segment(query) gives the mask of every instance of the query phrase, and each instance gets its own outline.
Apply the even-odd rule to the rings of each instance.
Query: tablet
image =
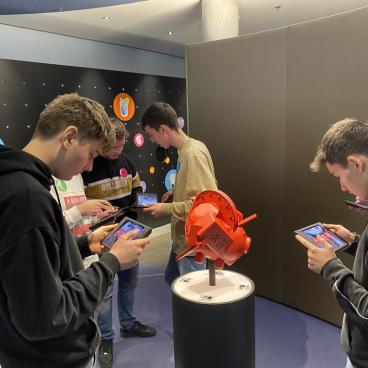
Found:
[[[137,193],[137,207],[146,207],[149,205],[158,203],[158,201],[157,194],[151,193]]]
[[[322,248],[324,244],[321,242],[321,238],[331,244],[335,251],[341,250],[349,246],[349,244],[332,232],[326,228],[320,223],[316,223],[297,230],[296,229],[295,233],[301,236],[308,241],[316,246]]]
[[[347,200],[343,201],[349,206],[356,208],[362,209],[364,210],[368,210],[368,206],[362,204]]]
[[[124,217],[119,223],[101,242],[102,245],[107,248],[111,248],[115,242],[121,235],[125,234],[130,231],[137,230],[139,231],[137,235],[130,239],[137,239],[146,237],[152,232],[151,228],[139,222],[128,217]]]
[[[110,215],[105,217],[99,221],[89,226],[89,230],[93,231],[94,230],[95,230],[101,226],[105,225],[112,221],[115,221],[116,218],[124,214],[124,213],[128,207],[123,207],[125,208],[120,208],[115,212]]]

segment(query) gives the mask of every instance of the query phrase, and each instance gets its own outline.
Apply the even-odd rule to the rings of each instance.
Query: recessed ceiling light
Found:
[[[173,35],[175,33],[173,31],[169,31],[168,33],[169,35]]]
[[[103,20],[110,20],[110,17],[106,16],[102,17]]]

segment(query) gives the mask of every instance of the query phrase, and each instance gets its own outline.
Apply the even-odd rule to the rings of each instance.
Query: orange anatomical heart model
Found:
[[[185,226],[185,236],[188,247],[186,250],[177,256],[178,260],[186,256],[195,256],[196,262],[201,263],[207,258],[213,261],[216,268],[222,269],[225,263],[230,266],[245,253],[247,253],[250,246],[251,240],[241,226],[257,217],[256,213],[244,219],[243,214],[237,210],[234,203],[224,192],[217,190],[207,190],[197,194],[188,215]]]

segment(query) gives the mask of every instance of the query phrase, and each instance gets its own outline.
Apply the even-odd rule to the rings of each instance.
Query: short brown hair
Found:
[[[125,139],[129,137],[129,133],[126,128],[123,122],[118,119],[114,117],[111,117],[110,120],[114,127],[115,131],[115,135],[116,139],[121,140],[119,139]]]
[[[143,115],[141,119],[141,124],[143,129],[148,125],[149,127],[158,131],[161,125],[165,125],[174,130],[178,130],[179,128],[176,111],[167,103],[163,102],[154,102],[147,108]]]
[[[310,165],[310,169],[314,172],[318,172],[326,163],[333,164],[338,164],[343,167],[347,167],[347,157],[352,154],[360,154],[368,156],[368,121],[347,118],[332,124],[324,135],[318,148],[313,161]]]
[[[114,130],[107,115],[103,106],[94,100],[80,96],[76,93],[72,93],[58,96],[48,104],[46,108],[41,112],[33,137],[48,138],[53,137],[68,126],[74,126],[78,128],[78,138],[81,140],[100,140],[101,142],[103,151],[109,151],[115,142]]]

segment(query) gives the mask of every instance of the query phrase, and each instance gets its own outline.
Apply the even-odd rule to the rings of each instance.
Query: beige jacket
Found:
[[[177,255],[187,248],[185,241],[184,231],[185,225],[185,221],[192,204],[194,197],[198,193],[208,189],[217,189],[217,182],[215,176],[214,168],[211,156],[205,144],[190,137],[183,147],[178,151],[178,162],[177,171],[173,193],[173,203],[167,203],[163,204],[163,209],[164,213],[171,216],[171,233],[173,244],[173,250]]]

